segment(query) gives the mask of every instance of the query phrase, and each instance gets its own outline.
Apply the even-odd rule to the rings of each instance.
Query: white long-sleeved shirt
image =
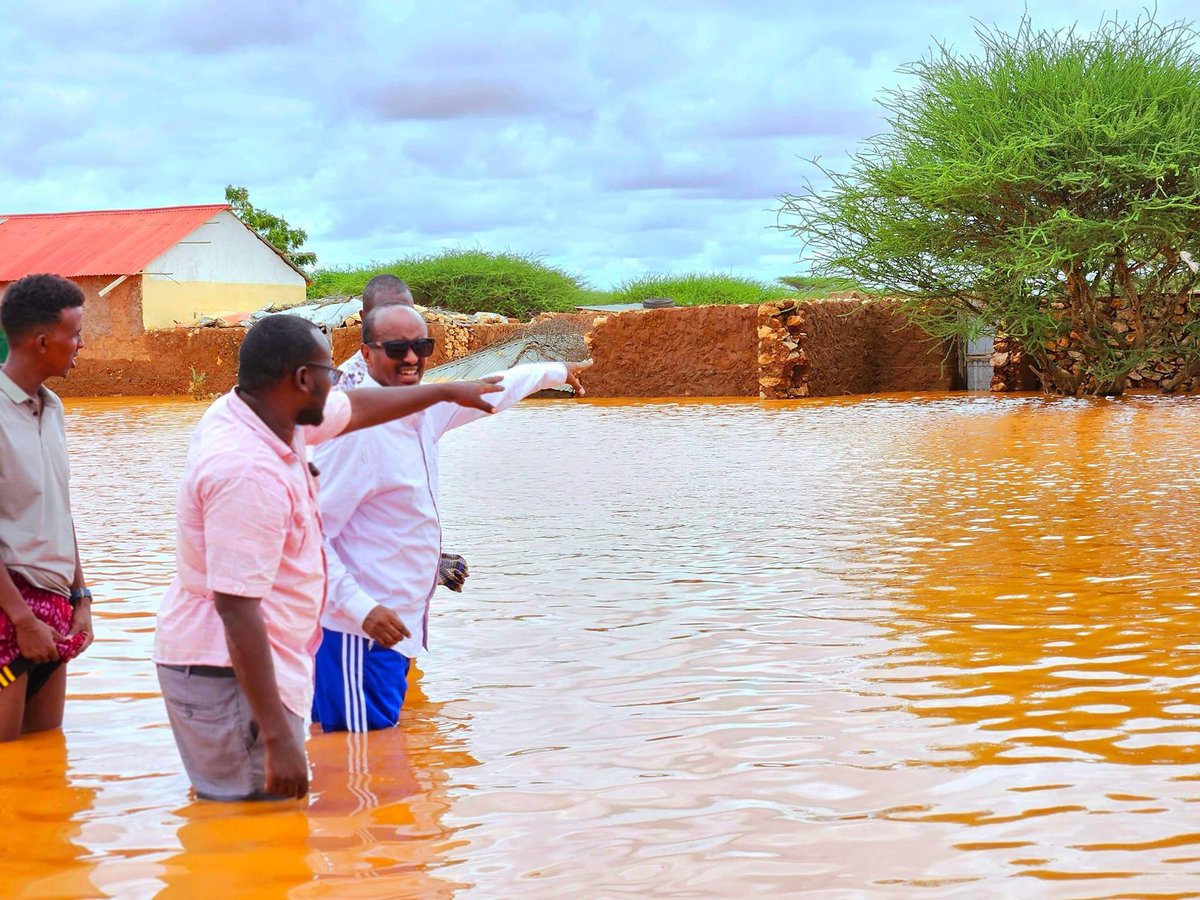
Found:
[[[436,587],[441,549],[441,530],[438,503],[438,441],[446,431],[485,416],[484,412],[444,402],[407,417],[336,438],[314,449],[313,461],[320,471],[320,498],[328,572],[326,603],[322,618],[324,628],[366,637],[361,623],[378,603],[396,613],[412,635],[391,649],[411,658],[427,648],[428,609]],[[503,390],[486,396],[496,411],[506,409],[532,393],[566,383],[567,369],[563,363],[524,364],[499,373]],[[379,386],[368,374],[360,386]]]

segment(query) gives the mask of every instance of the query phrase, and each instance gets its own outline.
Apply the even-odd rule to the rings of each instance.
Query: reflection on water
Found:
[[[44,736],[4,750],[0,808],[5,820],[29,823],[3,838],[5,889],[40,896],[493,896],[777,894],[820,890],[824,896],[1183,896],[1200,889],[1200,827],[1190,824],[1200,790],[1200,614],[1196,578],[1200,399],[1055,400],[941,395],[798,403],[530,404],[447,436],[442,457],[446,546],[467,555],[473,575],[464,594],[438,593],[424,673],[396,732],[312,737],[315,794],[308,805],[222,807],[190,802],[147,658],[156,603],[171,573],[173,497],[189,434],[203,409],[186,401],[74,401],[69,404],[75,503],[87,568],[99,598],[96,646],[72,668],[66,737]]]

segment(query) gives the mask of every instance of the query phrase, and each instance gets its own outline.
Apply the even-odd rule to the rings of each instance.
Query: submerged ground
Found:
[[[1200,552],[1200,399],[1053,400],[959,394],[783,404],[531,403],[448,436],[442,452],[446,546],[467,556],[474,573],[464,595],[438,592],[421,686],[395,732],[311,739],[315,792],[308,807],[191,805],[148,660],[156,604],[171,574],[173,494],[200,405],[184,401],[70,401],[69,423],[79,535],[97,599],[97,644],[72,669],[66,731],[4,748],[0,778],[0,856],[6,891],[34,896],[536,896],[789,894],[808,889],[818,896],[1145,896],[1200,887],[1200,835],[1192,822],[1200,788],[1200,593],[1195,572]]]

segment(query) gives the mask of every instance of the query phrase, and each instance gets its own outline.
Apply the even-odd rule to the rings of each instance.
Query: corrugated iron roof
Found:
[[[35,272],[48,272],[68,277],[133,275],[220,212],[230,208],[227,204],[162,208],[38,214],[0,215],[0,282],[8,282]]]
[[[246,320],[246,325],[251,325],[265,317],[273,315],[287,314],[303,318],[316,324],[322,331],[327,333],[333,329],[342,327],[348,318],[362,311],[362,298],[348,298],[335,300],[329,303],[299,305],[277,310],[267,307],[251,313]]]
[[[473,354],[430,369],[424,374],[423,381],[436,383],[458,380],[474,380],[490,374],[506,370],[522,363],[545,362],[560,362],[576,356],[574,344],[582,341],[579,335],[552,333],[541,333],[512,339],[491,345]],[[571,388],[565,385],[551,390],[573,393]]]

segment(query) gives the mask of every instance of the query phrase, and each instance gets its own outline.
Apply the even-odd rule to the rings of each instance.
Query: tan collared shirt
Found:
[[[65,596],[70,594],[75,571],[76,548],[69,499],[69,471],[63,407],[58,397],[43,385],[39,390],[40,413],[34,399],[0,370],[0,562],[26,578],[33,586]]]

